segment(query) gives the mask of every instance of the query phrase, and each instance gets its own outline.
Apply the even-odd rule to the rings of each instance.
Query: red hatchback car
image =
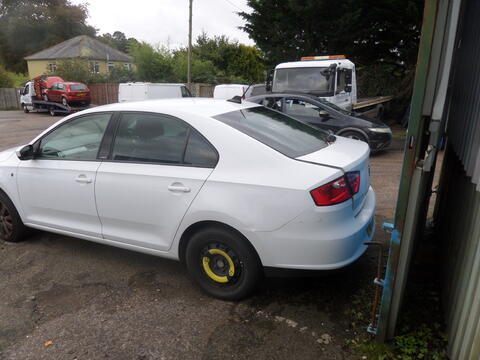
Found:
[[[74,82],[55,82],[52,86],[45,90],[43,96],[45,101],[59,102],[66,106],[70,104],[80,104],[89,105],[91,100],[90,91],[86,85],[82,83]]]

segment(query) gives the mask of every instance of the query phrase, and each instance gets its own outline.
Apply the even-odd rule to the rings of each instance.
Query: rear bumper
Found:
[[[375,193],[370,186],[366,196],[363,207],[354,217],[351,202],[341,204],[330,212],[321,209],[319,213],[309,212],[301,215],[278,230],[271,232],[257,232],[256,234],[262,245],[260,257],[264,266],[269,267],[289,269],[320,270],[328,270],[341,268],[353,262],[361,256],[368,247],[363,243],[371,240],[374,234]]]
[[[91,100],[90,96],[66,96],[68,102],[90,102]]]

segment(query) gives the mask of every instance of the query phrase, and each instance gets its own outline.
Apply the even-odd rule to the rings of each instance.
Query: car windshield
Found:
[[[334,87],[334,76],[329,76],[329,69],[326,67],[315,67],[309,68],[303,67],[301,68],[284,68],[276,70],[273,85],[273,92],[298,92],[314,94],[314,95],[321,96],[333,95]]]
[[[73,91],[80,91],[87,90],[87,87],[85,85],[81,84],[72,84],[74,85],[70,85],[70,90]]]
[[[327,138],[329,133],[313,127],[279,112],[261,106],[230,112],[215,116],[214,118],[232,127],[289,157],[295,158],[320,150],[328,145]]]

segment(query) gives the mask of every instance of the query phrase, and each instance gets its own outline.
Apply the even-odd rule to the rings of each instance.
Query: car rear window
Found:
[[[328,145],[327,140],[328,134],[324,131],[313,127],[276,111],[261,106],[225,113],[214,117],[214,118],[244,133],[283,154],[289,157],[295,158],[320,150]]]
[[[81,84],[77,84],[75,85],[70,85],[70,90],[73,91],[80,91],[87,90],[87,87],[85,85]]]

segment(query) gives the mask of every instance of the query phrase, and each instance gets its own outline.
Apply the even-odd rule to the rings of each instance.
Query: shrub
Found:
[[[0,68],[0,88],[10,88],[14,87],[14,82],[12,77],[10,73],[5,70],[1,65]]]

